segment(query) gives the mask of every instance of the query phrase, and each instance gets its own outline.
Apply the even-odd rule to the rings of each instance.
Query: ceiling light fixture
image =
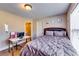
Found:
[[[25,4],[24,6],[26,10],[31,11],[32,7],[30,4]]]

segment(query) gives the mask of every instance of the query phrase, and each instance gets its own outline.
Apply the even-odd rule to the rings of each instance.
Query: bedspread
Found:
[[[73,47],[70,41],[67,37],[63,37],[49,36],[46,35],[44,36],[39,37],[32,41],[26,44],[25,46],[21,51],[20,55],[23,56],[76,56],[77,55],[76,51]]]

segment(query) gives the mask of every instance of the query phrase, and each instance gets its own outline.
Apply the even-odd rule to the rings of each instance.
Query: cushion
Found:
[[[22,39],[24,35],[24,32],[18,32],[17,35],[18,38]]]
[[[53,31],[46,31],[46,35],[52,35],[53,37]]]
[[[63,36],[61,37],[66,36],[66,31],[54,31],[54,36]]]
[[[16,38],[17,37],[17,33],[15,32],[11,32],[10,34],[10,38]]]

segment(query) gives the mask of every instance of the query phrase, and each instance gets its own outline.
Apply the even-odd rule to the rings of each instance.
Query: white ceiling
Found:
[[[44,17],[57,15],[66,13],[68,9],[69,5],[69,3],[34,3],[30,4],[32,5],[32,10],[30,11],[26,11],[24,8],[24,4],[16,3],[0,3],[0,10],[3,10],[17,15],[20,16],[27,18],[31,18]]]

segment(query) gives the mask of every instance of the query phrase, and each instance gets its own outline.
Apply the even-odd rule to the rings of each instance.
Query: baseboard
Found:
[[[5,50],[9,48],[10,47],[6,46],[2,48],[0,48],[0,52],[1,51]]]

